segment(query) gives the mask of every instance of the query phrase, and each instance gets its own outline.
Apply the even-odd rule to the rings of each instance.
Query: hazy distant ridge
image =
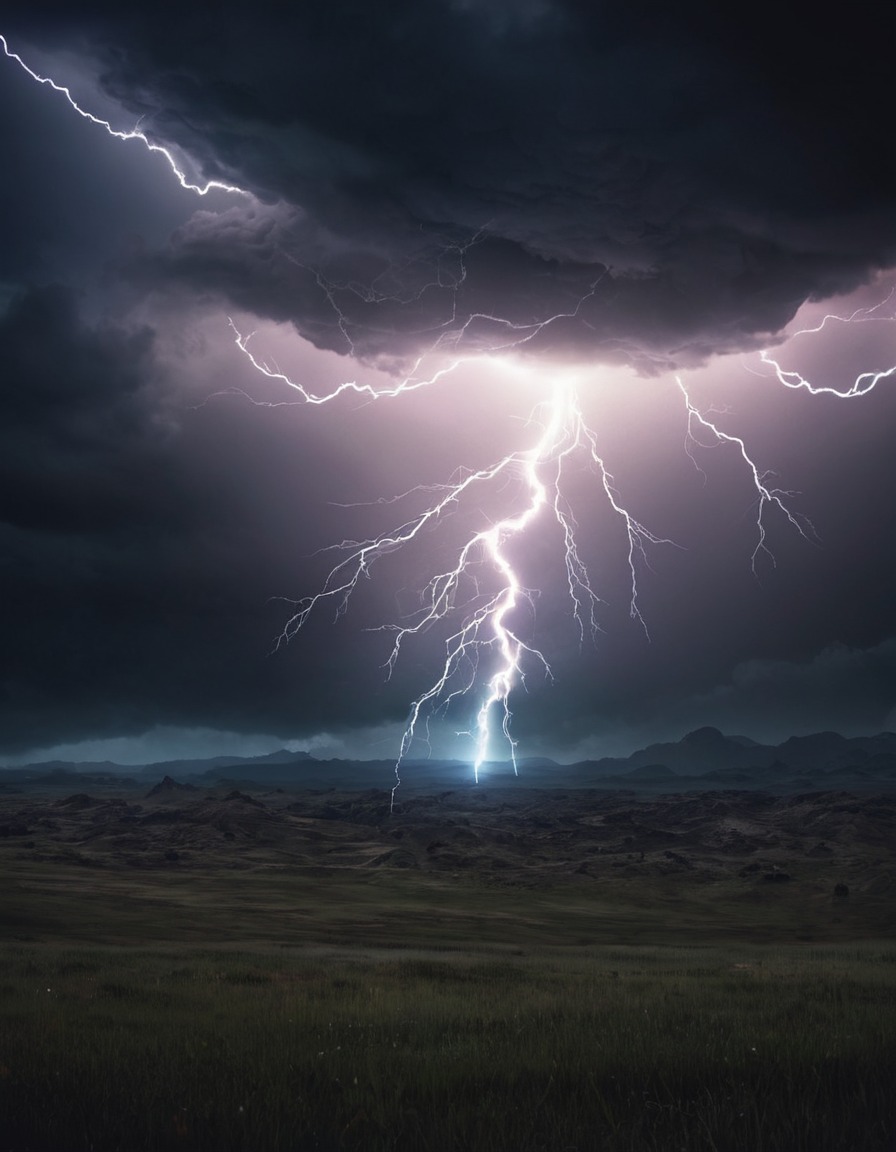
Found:
[[[564,765],[543,757],[522,758],[518,763],[521,786],[580,787],[596,786],[681,789],[689,786],[766,787],[819,783],[830,786],[896,782],[896,733],[847,738],[831,731],[790,738],[777,745],[762,745],[744,736],[728,735],[706,726],[689,733],[679,741],[652,744],[625,757],[583,761]],[[109,783],[161,779],[164,775],[192,779],[204,785],[226,780],[259,786],[319,788],[384,787],[395,781],[393,760],[319,760],[306,753],[281,750],[257,757],[227,756],[174,760],[127,767],[108,761],[34,763],[15,769],[0,769],[0,779],[6,783],[62,780],[73,773]],[[460,786],[473,783],[471,765],[460,760],[407,760],[401,767],[402,784],[409,787]],[[481,783],[508,783],[514,774],[508,761],[483,766]]]

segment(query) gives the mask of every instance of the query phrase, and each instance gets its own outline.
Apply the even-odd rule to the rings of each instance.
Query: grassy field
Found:
[[[835,1152],[893,1147],[892,1069],[896,1064],[896,948],[868,944],[856,947],[602,947],[502,955],[494,951],[429,954],[419,952],[352,955],[332,949],[209,950],[8,946],[3,950],[1,1084],[5,1149],[247,1149],[508,1149],[655,1149]]]
[[[0,952],[0,1144],[1,1152],[351,1150],[573,1152],[647,1149],[721,1152],[891,1152],[896,1145],[896,943],[870,938],[883,913],[875,900],[864,923],[861,902],[837,909],[782,886],[745,899],[721,886],[678,891],[630,882],[605,891],[561,888],[533,891],[384,872],[371,876],[153,873],[140,876],[24,864],[1,898],[5,929]]]
[[[849,900],[833,900],[831,875],[825,863],[805,862],[800,879],[785,885],[759,885],[728,876],[711,882],[678,877],[639,876],[520,885],[476,875],[455,876],[397,869],[275,868],[265,865],[244,869],[130,870],[7,860],[7,882],[0,890],[0,915],[7,939],[134,944],[163,940],[189,946],[211,941],[299,945],[317,943],[359,946],[477,947],[486,944],[527,947],[558,944],[721,942],[842,942],[888,938],[895,926],[892,887],[852,894]]]

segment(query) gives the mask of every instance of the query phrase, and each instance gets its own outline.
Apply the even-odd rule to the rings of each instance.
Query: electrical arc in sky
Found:
[[[36,72],[16,53],[11,50],[5,37],[0,33],[0,43],[6,56],[17,63],[34,81],[49,88],[63,96],[73,110],[85,120],[103,129],[111,136],[123,142],[137,140],[150,152],[163,156],[176,179],[184,190],[203,196],[214,190],[245,196],[252,195],[235,184],[213,179],[200,183],[193,183],[182,170],[170,149],[154,141],[138,127],[126,131],[114,129],[110,122],[82,108],[73,97],[69,88],[59,84],[52,79]]]

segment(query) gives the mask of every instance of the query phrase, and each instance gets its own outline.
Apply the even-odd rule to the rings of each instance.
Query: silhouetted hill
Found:
[[[281,749],[274,752],[253,757],[233,756],[223,756],[173,760],[153,763],[140,768],[140,774],[144,776],[156,776],[162,773],[176,773],[180,775],[210,775],[217,771],[236,768],[252,771],[269,767],[288,766],[310,762],[317,763],[309,753],[303,751],[295,752]]]
[[[187,793],[194,793],[199,790],[194,785],[181,783],[175,780],[167,774],[163,779],[146,793],[146,799],[157,798],[164,798],[174,796],[178,796]]]
[[[882,733],[872,737],[858,737],[849,739],[833,732],[824,732],[806,736],[789,738],[777,748],[782,760],[793,766],[815,769],[829,769],[863,765],[873,755],[896,756],[896,733]]]
[[[726,736],[716,728],[705,727],[689,733],[678,742],[654,744],[632,754],[626,761],[628,768],[644,766],[654,763],[662,763],[682,775],[698,775],[709,771],[729,769],[747,769],[771,764],[777,752],[773,747],[754,743],[745,743],[743,738]]]

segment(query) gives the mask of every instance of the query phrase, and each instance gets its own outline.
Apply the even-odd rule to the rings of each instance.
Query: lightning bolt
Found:
[[[757,542],[751,556],[751,569],[758,576],[757,561],[761,554],[766,555],[775,567],[776,560],[767,543],[767,514],[776,509],[804,539],[815,541],[818,536],[810,520],[791,509],[787,501],[794,493],[768,484],[774,473],[760,470],[749,452],[743,439],[722,430],[715,421],[695,406],[686,387],[677,375],[675,381],[685,401],[687,421],[685,450],[701,474],[702,470],[694,455],[695,447],[710,447],[699,435],[700,431],[708,434],[714,444],[728,444],[735,447],[745,466],[756,497],[756,516]]]
[[[515,480],[524,494],[516,511],[474,532],[461,547],[452,566],[432,576],[423,592],[420,609],[405,623],[380,627],[395,634],[385,667],[391,676],[405,641],[460,612],[462,620],[446,639],[444,660],[434,681],[413,701],[396,763],[396,788],[400,782],[400,768],[431,709],[445,711],[453,699],[470,691],[480,678],[481,663],[491,663],[470,735],[474,742],[473,772],[477,783],[494,738],[492,719],[495,713],[516,774],[516,742],[511,731],[511,694],[525,684],[527,664],[536,663],[549,678],[552,670],[543,654],[520,636],[515,618],[523,604],[534,614],[534,595],[524,584],[511,559],[509,544],[524,540],[542,514],[549,514],[560,529],[568,590],[580,638],[598,631],[596,608],[600,604],[577,546],[575,517],[563,495],[563,474],[575,457],[583,457],[593,469],[611,509],[621,523],[627,543],[631,617],[647,632],[638,601],[638,569],[647,562],[647,546],[672,543],[647,530],[621,503],[594,434],[585,421],[575,390],[569,384],[558,384],[529,420],[539,431],[531,447],[509,453],[490,466],[466,474],[435,488],[435,498],[423,511],[385,534],[360,542],[345,541],[338,547],[348,554],[333,567],[319,592],[295,603],[296,610],[283,629],[281,641],[291,641],[312,614],[327,602],[334,605],[337,618],[346,612],[352,594],[379,559],[407,545],[463,504],[480,506],[480,490],[498,480]]]
[[[476,716],[474,775],[477,782],[491,742],[491,714],[495,709],[501,715],[501,729],[516,773],[516,743],[511,734],[510,692],[518,685],[524,685],[523,657],[527,652],[537,657],[550,676],[550,669],[540,651],[528,647],[505,622],[522,597],[530,599],[505,553],[504,542],[524,534],[547,505],[562,533],[568,589],[580,635],[584,639],[586,621],[593,638],[598,628],[595,610],[599,601],[590,584],[588,572],[578,553],[574,519],[563,498],[561,481],[564,465],[576,453],[585,453],[596,470],[609,505],[624,524],[631,584],[630,615],[647,631],[638,603],[637,558],[647,561],[646,544],[672,543],[653,535],[618,502],[612,478],[598,450],[594,434],[586,424],[574,390],[558,384],[550,401],[545,402],[546,418],[541,436],[530,450],[517,457],[529,494],[529,502],[520,514],[502,520],[474,537],[461,554],[460,564],[448,575],[448,585],[462,572],[470,547],[482,547],[503,583],[498,595],[467,619],[461,630],[449,639],[447,657],[441,677],[412,706],[410,721],[403,740],[398,763],[411,745],[421,706],[441,693],[458,664],[470,659],[470,648],[477,652],[479,645],[494,646],[498,652],[498,667],[487,682],[487,690]],[[487,623],[490,636],[480,640],[481,626]],[[499,468],[515,459],[511,455],[499,464]]]
[[[10,50],[6,38],[0,34],[0,44],[6,57],[14,61],[36,82],[49,88],[63,96],[74,111],[85,120],[104,129],[111,136],[122,141],[139,140],[148,151],[163,156],[181,187],[185,190],[203,196],[214,190],[246,196],[252,195],[238,186],[217,180],[209,180],[202,184],[193,183],[182,170],[169,149],[152,141],[144,132],[137,128],[127,131],[117,130],[107,121],[82,108],[73,97],[69,88],[59,84],[52,79],[41,75],[35,71],[16,53]]]
[[[428,743],[429,718],[485,680],[470,736],[474,742],[473,769],[476,782],[496,738],[494,716],[499,716],[501,736],[517,773],[516,743],[511,730],[511,694],[525,686],[527,666],[534,664],[553,677],[543,652],[523,641],[516,620],[523,605],[534,615],[534,594],[526,588],[511,559],[511,546],[532,532],[542,513],[549,510],[561,533],[568,592],[580,639],[596,636],[599,603],[578,549],[575,518],[564,498],[563,471],[576,454],[585,456],[597,476],[605,498],[625,529],[630,587],[630,616],[648,634],[638,600],[638,571],[648,565],[648,546],[674,543],[647,530],[622,503],[572,387],[558,383],[530,421],[542,429],[530,449],[510,453],[493,465],[440,487],[425,511],[389,532],[362,542],[343,541],[344,558],[331,570],[320,592],[299,602],[280,639],[291,640],[315,610],[327,601],[336,603],[336,617],[343,615],[361,578],[369,576],[374,561],[410,543],[464,501],[471,501],[475,490],[501,476],[516,477],[526,495],[522,508],[475,532],[459,552],[453,566],[433,577],[426,587],[418,614],[405,624],[383,626],[395,635],[386,667],[391,676],[405,640],[460,612],[462,620],[445,641],[444,658],[437,677],[411,704],[395,767],[397,789],[402,765],[422,727]],[[755,496],[756,542],[749,561],[756,577],[761,555],[777,564],[768,543],[768,517],[776,513],[806,541],[818,541],[812,522],[792,507],[794,493],[775,485],[772,471],[760,469],[743,438],[721,428],[717,412],[699,410],[680,376],[674,376],[686,413],[685,450],[700,472],[696,451],[714,446],[730,447],[739,456]],[[299,392],[300,402],[324,404],[350,391],[373,400],[431,386],[466,362],[460,357],[430,376],[418,375],[426,355],[460,347],[474,322],[485,321],[507,334],[489,347],[490,359],[499,352],[516,353],[560,315],[522,325],[480,312],[458,324],[455,307],[429,351],[414,363],[411,373],[394,385],[378,388],[349,381],[317,396],[253,353],[231,320],[237,345],[255,369]],[[777,367],[782,384],[842,396],[863,394],[896,369],[860,375],[848,391],[815,387],[798,374],[783,371],[765,351],[762,362]],[[395,300],[372,290],[330,284],[317,272],[317,279],[352,350],[348,319],[340,306],[337,293],[348,290],[368,301]],[[793,335],[810,335],[830,324],[892,319],[883,313],[888,300],[845,317],[828,315],[818,325]],[[464,278],[463,248],[458,248],[461,274],[448,286],[453,298]],[[483,593],[479,573],[484,565],[491,571],[490,591]],[[596,288],[596,284],[563,318],[575,316]]]
[[[552,671],[543,653],[520,635],[521,613],[535,614],[535,593],[527,588],[513,558],[542,518],[550,518],[560,535],[570,605],[580,641],[597,636],[600,603],[578,548],[576,518],[564,494],[564,476],[574,460],[585,460],[625,536],[631,618],[648,634],[640,608],[638,578],[652,546],[673,543],[649,531],[624,507],[571,384],[556,382],[528,422],[537,431],[530,447],[509,453],[487,468],[459,473],[446,484],[411,490],[433,494],[425,509],[387,532],[363,541],[344,541],[337,549],[343,553],[316,594],[297,601],[277,643],[291,641],[313,613],[329,603],[341,617],[362,578],[369,576],[377,560],[406,547],[462,506],[482,510],[481,494],[497,482],[514,484],[514,507],[506,514],[473,530],[449,567],[431,577],[421,595],[420,608],[402,623],[380,626],[394,636],[385,668],[391,676],[406,640],[441,624],[449,629],[440,670],[430,684],[412,703],[396,761],[393,800],[400,781],[400,768],[416,739],[428,739],[429,716],[482,684],[480,700],[469,734],[474,744],[473,769],[476,782],[497,738],[492,719],[500,716],[500,735],[517,772],[516,743],[511,730],[513,693],[525,686],[527,669],[534,665],[550,678]],[[309,269],[333,311],[350,355],[355,353],[350,317],[339,302],[349,295],[365,305],[410,304],[434,289],[450,302],[442,319],[414,335],[433,334],[431,345],[398,383],[380,387],[346,380],[324,394],[313,393],[252,350],[253,333],[244,336],[230,320],[236,345],[256,371],[299,394],[296,402],[319,405],[350,395],[376,401],[434,385],[471,359],[517,353],[558,319],[575,318],[597,289],[597,279],[570,311],[523,324],[481,311],[460,318],[456,302],[466,276],[465,253],[486,234],[484,228],[465,244],[447,243],[436,261],[434,276],[410,294],[378,287],[418,273],[413,258],[400,268],[391,267],[368,287],[331,282],[319,270]],[[768,515],[778,514],[806,540],[816,539],[812,523],[789,506],[792,493],[774,485],[771,472],[759,469],[742,438],[721,429],[715,411],[699,411],[680,376],[675,378],[686,412],[685,450],[699,470],[696,451],[718,445],[736,450],[755,494],[757,541],[750,561],[755,574],[761,554],[775,561],[767,542]],[[79,106],[68,88],[32,70],[0,35],[3,52],[37,82],[61,94],[76,113],[121,141],[135,140],[164,157],[182,189],[204,196],[214,189],[250,197],[246,190],[220,180],[191,183],[171,152],[137,127],[124,132]],[[817,385],[764,350],[759,359],[785,387],[844,399],[865,395],[896,372],[896,366],[861,373],[845,388]],[[790,334],[787,342],[838,325],[893,321],[894,288],[884,301],[843,316],[828,313],[817,325]],[[424,364],[433,353],[449,357],[434,373],[426,374]],[[475,349],[468,357],[456,354],[461,349]]]
[[[341,294],[348,293],[368,304],[398,303],[407,304],[417,301],[432,288],[447,295],[449,303],[443,320],[413,334],[419,336],[435,333],[429,346],[414,360],[408,373],[393,385],[377,387],[346,380],[324,394],[310,393],[301,383],[293,380],[276,365],[256,355],[249,347],[256,333],[242,334],[231,317],[229,321],[237,346],[256,370],[299,394],[298,403],[325,404],[348,392],[369,399],[393,397],[432,385],[471,359],[479,359],[482,353],[458,354],[458,348],[483,346],[485,353],[491,360],[505,352],[518,353],[552,324],[577,317],[586,303],[593,297],[605,273],[596,278],[570,310],[527,322],[514,322],[492,313],[474,312],[460,320],[456,300],[467,275],[465,259],[468,250],[484,237],[481,230],[464,244],[450,244],[436,256],[436,276],[410,295],[385,294],[372,287],[365,289],[357,284],[341,285],[329,281],[320,270],[309,268],[288,254],[289,260],[313,274],[336,319],[336,325],[345,339],[348,354],[354,358],[356,351],[351,334],[352,322],[338,299]],[[431,375],[420,374],[424,365],[430,358],[446,357],[450,360]],[[447,252],[455,258],[458,270],[449,277],[443,273],[443,262]],[[228,393],[238,393],[254,404],[259,402],[237,389],[228,389]],[[482,327],[493,333],[486,338],[476,333]],[[276,402],[261,402],[261,406],[277,406]]]
[[[757,558],[764,553],[774,565],[775,559],[767,544],[766,518],[769,511],[776,510],[807,540],[817,541],[817,534],[810,520],[790,508],[788,501],[795,493],[772,486],[767,483],[775,473],[760,470],[750,455],[742,438],[723,432],[715,421],[695,407],[681,378],[676,376],[676,382],[684,398],[687,412],[687,427],[686,450],[699,470],[699,465],[693,455],[693,447],[705,446],[696,430],[707,432],[715,444],[731,444],[737,449],[748,471],[756,497],[757,543],[751,558],[752,571],[757,574]],[[796,369],[785,369],[768,348],[759,353],[760,362],[771,368],[778,382],[790,389],[802,389],[815,396],[824,395],[840,399],[849,399],[869,394],[881,381],[896,375],[896,364],[880,370],[857,373],[851,384],[841,387],[814,384]],[[896,298],[896,287],[892,287],[884,298],[872,305],[858,308],[846,315],[828,313],[815,325],[799,329],[787,336],[787,344],[798,338],[816,335],[831,327],[874,323],[892,324],[896,319],[893,303]]]
[[[759,355],[761,362],[772,368],[778,381],[786,387],[793,389],[803,389],[814,395],[829,395],[842,399],[866,395],[875,388],[880,381],[896,375],[896,364],[882,370],[862,372],[855,377],[852,384],[842,389],[829,386],[817,386],[807,379],[798,371],[785,369],[771,354],[770,350],[762,350]],[[817,334],[829,326],[871,323],[893,323],[896,319],[895,310],[886,311],[896,296],[896,288],[892,288],[887,296],[873,306],[856,309],[849,315],[826,314],[816,326],[798,330],[788,336],[788,342],[798,337]]]
[[[370,399],[390,398],[435,384],[440,379],[456,370],[465,360],[460,358],[425,377],[416,375],[428,353],[417,358],[409,373],[394,385],[378,388],[368,384],[360,384],[355,380],[341,382],[328,392],[321,394],[311,393],[299,382],[293,380],[276,365],[256,356],[248,346],[256,333],[251,332],[243,336],[231,318],[227,318],[234,335],[236,345],[259,373],[297,392],[300,398],[296,403],[305,403],[317,406],[330,402],[347,393],[353,394]],[[229,389],[226,393],[242,395],[254,404],[269,407],[278,406],[277,402],[259,402],[237,389]]]
[[[630,588],[629,614],[648,635],[638,598],[638,568],[648,565],[647,546],[674,543],[651,532],[623,505],[572,387],[557,383],[529,421],[542,430],[529,449],[509,453],[490,466],[431,489],[435,498],[421,513],[388,532],[364,541],[345,541],[336,549],[347,553],[329,572],[319,593],[297,601],[277,643],[291,641],[316,609],[328,602],[334,605],[336,619],[346,612],[352,594],[377,560],[410,544],[463,503],[477,501],[480,488],[500,479],[515,479],[526,496],[520,509],[473,533],[460,550],[452,567],[433,576],[425,587],[419,612],[404,624],[382,626],[395,634],[385,668],[392,675],[404,641],[460,613],[460,625],[446,638],[444,659],[435,681],[412,702],[395,766],[396,789],[400,783],[400,769],[423,725],[427,728],[431,712],[445,711],[455,698],[470,692],[479,681],[482,662],[491,664],[470,736],[474,743],[473,770],[476,783],[493,742],[493,715],[499,714],[501,735],[517,774],[516,742],[512,734],[510,698],[515,689],[525,686],[525,664],[537,664],[550,679],[552,670],[543,654],[520,637],[514,620],[523,604],[534,614],[534,594],[526,588],[511,559],[508,545],[525,537],[546,507],[561,531],[567,586],[580,641],[598,631],[596,611],[599,602],[578,549],[575,518],[563,495],[562,475],[574,456],[584,456],[596,474],[609,507],[624,527]],[[254,334],[243,335],[231,319],[235,343],[256,371],[298,393],[297,403],[325,405],[349,393],[377,401],[433,385],[479,355],[456,356],[430,375],[421,372],[425,361],[477,342],[476,326],[484,325],[490,332],[487,360],[501,362],[500,353],[517,354],[552,323],[576,316],[598,288],[598,278],[569,311],[522,323],[481,311],[458,320],[457,294],[466,277],[465,253],[482,236],[480,232],[465,245],[452,245],[459,272],[448,278],[443,277],[439,258],[436,277],[403,303],[416,299],[430,288],[448,289],[450,305],[430,347],[414,362],[409,373],[393,385],[376,387],[346,380],[323,394],[313,393],[249,348]],[[334,285],[312,270],[336,317],[337,325],[353,353],[349,319],[338,298],[345,290],[369,303],[399,298],[355,285]],[[481,568],[490,569],[490,591],[482,592]]]
[[[520,477],[528,497],[519,511],[475,532],[461,550],[454,566],[430,579],[418,617],[405,624],[388,626],[396,634],[386,666],[391,675],[404,641],[455,613],[469,584],[473,593],[459,628],[447,639],[445,661],[437,679],[413,702],[396,765],[396,788],[400,782],[399,768],[412,743],[426,707],[434,702],[446,708],[454,697],[469,690],[476,681],[481,658],[488,652],[494,664],[471,734],[475,740],[474,775],[477,781],[491,743],[491,715],[497,708],[501,715],[501,730],[517,772],[516,743],[511,734],[510,693],[525,682],[525,660],[536,660],[550,677],[547,659],[517,634],[514,617],[523,601],[534,610],[533,594],[525,588],[508,555],[507,543],[523,536],[547,506],[562,531],[567,582],[580,637],[597,632],[596,608],[599,602],[576,544],[575,520],[562,495],[561,476],[567,462],[576,452],[588,455],[612,510],[624,525],[631,585],[630,614],[647,631],[638,603],[637,568],[649,544],[668,543],[647,530],[623,507],[572,389],[558,386],[534,423],[542,429],[531,449],[510,453],[488,468],[472,472],[436,489],[436,500],[421,514],[385,535],[357,544],[343,543],[350,554],[332,569],[320,592],[298,603],[280,638],[289,641],[322,602],[335,600],[337,616],[345,612],[352,593],[375,561],[411,542],[482,485],[501,477]],[[393,386],[379,388],[347,380],[323,395],[312,393],[250,350],[251,333],[244,336],[230,320],[236,343],[255,370],[299,393],[299,403],[324,404],[350,393],[373,401],[432,386],[467,360],[459,356],[430,375],[418,374],[426,357],[483,341],[476,333],[485,328],[489,355],[522,348],[558,319],[575,317],[597,288],[596,280],[570,311],[526,324],[479,311],[459,321],[456,296],[466,277],[465,252],[482,237],[481,231],[464,245],[451,244],[439,255],[435,277],[409,297],[370,287],[329,282],[320,271],[311,270],[335,314],[349,352],[354,353],[349,320],[338,300],[348,292],[366,304],[409,303],[431,289],[447,292],[450,305],[431,347],[414,363],[410,373]],[[120,141],[139,140],[150,152],[162,154],[181,187],[202,196],[215,189],[249,196],[238,186],[211,179],[202,185],[190,181],[169,149],[153,141],[139,127],[124,132],[80,106],[66,87],[30,68],[0,35],[3,52],[37,82],[61,94],[76,113]],[[492,569],[493,591],[480,594],[477,570],[484,564]],[[445,271],[447,257],[453,260],[457,271]]]

